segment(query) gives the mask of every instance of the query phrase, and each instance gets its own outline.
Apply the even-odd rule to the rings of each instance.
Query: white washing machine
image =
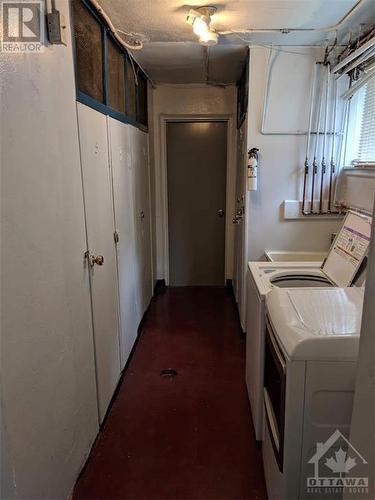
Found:
[[[266,301],[266,328],[264,394],[264,440],[262,450],[267,491],[270,500],[283,500],[335,498],[342,498],[342,490],[337,486],[342,484],[342,474],[338,468],[336,452],[345,453],[344,459],[361,460],[353,451],[347,448],[355,385],[355,379],[364,292],[364,288],[288,289],[275,288],[268,294]]]
[[[268,293],[274,288],[319,288],[346,287],[351,285],[360,286],[364,285],[364,277],[365,273],[362,267],[370,239],[372,218],[359,213],[348,212],[341,230],[338,234],[322,267],[317,262],[289,263],[252,262],[248,264],[247,291],[246,352],[246,382],[256,437],[258,441],[262,441],[263,427],[263,391],[265,318],[265,299]]]

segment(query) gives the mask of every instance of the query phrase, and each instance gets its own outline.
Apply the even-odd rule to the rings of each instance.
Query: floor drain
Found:
[[[160,376],[163,378],[170,378],[168,379],[175,378],[178,374],[178,372],[176,370],[172,369],[165,369],[160,372]]]

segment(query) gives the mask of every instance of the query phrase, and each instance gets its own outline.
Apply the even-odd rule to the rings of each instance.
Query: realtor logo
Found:
[[[44,13],[44,0],[19,1],[9,0],[1,0],[1,22],[2,26],[1,51],[10,53],[41,52],[44,33],[45,18]]]
[[[325,443],[317,443],[316,452],[307,463],[312,464],[314,469],[314,475],[307,478],[307,493],[314,493],[327,494],[340,493],[346,491],[352,494],[359,494],[368,493],[368,477],[363,477],[361,473],[358,477],[352,475],[355,468],[360,469],[363,473],[363,467],[367,465],[367,461],[340,431],[336,430]],[[346,475],[350,472],[350,476]]]

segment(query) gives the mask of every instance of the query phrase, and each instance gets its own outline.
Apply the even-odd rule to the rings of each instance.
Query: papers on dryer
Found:
[[[324,272],[337,286],[342,287],[350,286],[363,260],[367,253],[368,247],[370,241],[372,218],[364,215],[352,212],[348,212],[344,222],[343,226],[335,240],[323,267]]]

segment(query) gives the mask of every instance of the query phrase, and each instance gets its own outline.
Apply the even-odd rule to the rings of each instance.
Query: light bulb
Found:
[[[218,34],[214,31],[212,30],[208,30],[208,31],[202,34],[199,39],[200,44],[206,46],[216,45],[218,42]]]
[[[194,22],[193,25],[193,30],[196,35],[200,37],[209,31],[208,25],[204,19],[200,18],[197,17]]]

